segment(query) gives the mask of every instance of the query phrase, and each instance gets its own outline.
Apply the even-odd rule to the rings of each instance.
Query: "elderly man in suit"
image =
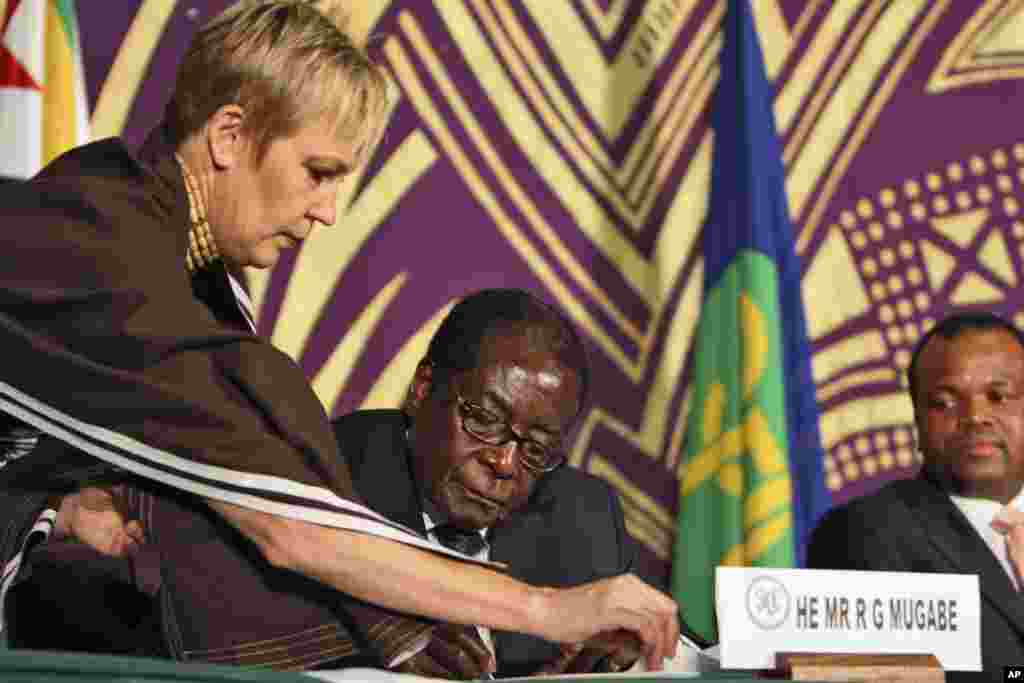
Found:
[[[537,585],[566,586],[630,571],[632,552],[619,501],[608,483],[565,464],[564,440],[585,400],[589,377],[583,346],[572,328],[557,311],[523,290],[483,290],[461,300],[443,321],[416,371],[404,410],[359,411],[333,422],[342,454],[351,468],[356,489],[372,507],[394,520],[476,556],[504,563],[513,576]],[[510,633],[481,633],[496,653],[500,675],[526,675],[551,666],[573,670],[616,669],[632,663],[639,653],[625,641],[608,651],[567,651],[534,637]]]
[[[908,369],[909,386],[924,465],[918,478],[890,483],[877,492],[832,511],[814,531],[808,551],[808,566],[819,568],[977,574],[980,581],[982,616],[981,624],[983,673],[949,672],[949,682],[994,680],[1004,665],[1024,663],[1024,598],[1020,595],[1024,548],[1000,521],[1019,501],[1024,483],[1024,337],[1013,325],[992,314],[964,314],[946,318],[920,341]]]

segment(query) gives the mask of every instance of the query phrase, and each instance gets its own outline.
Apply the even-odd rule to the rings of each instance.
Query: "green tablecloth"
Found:
[[[602,680],[606,682],[611,681],[618,683],[665,683],[675,680],[681,683],[701,683],[705,682],[726,683],[751,683],[755,678],[753,673],[731,671],[729,672],[705,673],[698,675],[676,674],[671,678],[642,673],[631,674],[611,674]],[[594,675],[587,675],[587,678],[581,680],[581,676],[549,677],[544,679],[543,683],[596,683],[603,679]],[[534,681],[541,682],[536,679],[521,678],[519,679],[504,679],[517,682]],[[774,679],[780,683],[783,683],[784,679]]]
[[[164,660],[6,649],[0,651],[0,680],[4,683],[59,683],[114,681],[118,683],[209,683],[315,683],[314,679],[300,674],[243,669],[237,667],[184,664]]]
[[[9,683],[136,683],[319,683],[315,678],[296,673],[285,673],[229,667],[178,663],[164,660],[22,650],[0,650],[0,682]],[[727,683],[750,683],[754,675],[741,672],[703,674],[697,677],[677,678],[681,683],[685,681]],[[613,677],[616,683],[665,683],[669,679],[638,673],[633,676],[619,674]],[[545,683],[580,683],[579,678],[569,677],[562,679],[552,676]],[[395,675],[395,679],[402,681],[428,681],[428,679]]]

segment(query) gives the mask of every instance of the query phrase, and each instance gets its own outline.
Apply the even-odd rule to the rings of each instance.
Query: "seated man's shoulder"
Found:
[[[953,505],[945,493],[926,479],[918,477],[887,483],[875,492],[861,496],[828,512],[811,533],[807,548],[807,566],[813,568],[894,571],[933,571],[947,564],[936,556],[931,545],[926,539],[926,519],[941,518],[944,507]]]
[[[843,504],[834,508],[827,514],[826,518],[849,516],[884,517],[892,514],[894,509],[901,508],[923,496],[929,495],[934,487],[926,481],[918,478],[891,480],[873,492],[856,497]]]
[[[822,553],[822,549],[831,548],[836,542],[847,546],[850,535],[864,542],[868,535],[875,539],[886,536],[890,530],[902,528],[911,516],[911,510],[922,497],[934,496],[938,490],[925,480],[914,478],[888,482],[875,491],[852,499],[829,510],[815,526],[810,538],[809,554],[817,559],[813,562],[827,562],[834,549]],[[812,566],[825,566],[812,563]]]
[[[572,466],[566,465],[548,474],[538,483],[534,497],[537,501],[548,499],[556,500],[565,504],[579,504],[587,501],[607,503],[607,501],[616,497],[615,490],[606,480]]]
[[[570,466],[564,466],[544,477],[537,486],[527,506],[522,512],[527,518],[537,515],[550,521],[552,531],[560,529],[599,528],[604,530],[604,537],[608,539],[618,538],[622,540],[626,536],[623,506],[614,487],[604,479]]]
[[[332,418],[331,423],[338,430],[349,428],[366,428],[378,426],[391,427],[404,427],[407,423],[407,419],[403,411],[392,409],[365,409],[351,412]]]
[[[409,443],[408,430],[408,418],[402,411],[389,409],[357,410],[334,418],[331,424],[341,456],[348,466],[354,479],[359,480],[365,475],[375,482],[387,474],[405,470],[408,466],[405,456]]]
[[[492,530],[494,559],[510,562],[510,568],[514,575],[528,582],[546,585],[556,582],[560,585],[572,585],[629,571],[634,559],[635,548],[627,532],[623,510],[614,488],[605,480],[570,466],[563,466],[542,478],[527,504]]]
[[[405,432],[408,425],[408,419],[402,411],[390,409],[371,409],[355,411],[333,418],[331,424],[340,445],[343,449],[350,445],[359,445],[370,439],[387,436],[404,440],[406,436]]]

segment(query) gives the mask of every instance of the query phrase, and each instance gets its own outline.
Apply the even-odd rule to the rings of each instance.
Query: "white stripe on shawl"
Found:
[[[2,632],[5,624],[4,611],[6,595],[23,561],[26,548],[36,534],[41,534],[43,539],[47,538],[52,531],[57,515],[57,511],[48,508],[42,512],[24,540],[19,551],[4,567],[0,580],[0,632]]]
[[[479,563],[481,562],[416,535],[363,505],[342,498],[326,488],[313,486],[276,476],[239,471],[186,459],[148,445],[121,433],[86,423],[41,402],[8,384],[0,381],[0,410],[86,453],[129,472],[205,498],[229,503],[279,516],[387,538],[442,554]],[[277,493],[318,502],[336,509],[328,510],[275,501],[260,495],[261,491],[270,494]],[[253,493],[241,493],[220,488],[199,480],[196,476],[234,487],[249,489]],[[157,464],[175,472],[160,470],[151,464]]]

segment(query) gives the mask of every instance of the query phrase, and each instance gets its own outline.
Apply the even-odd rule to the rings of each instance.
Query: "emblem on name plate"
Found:
[[[791,607],[791,597],[785,586],[779,581],[770,577],[756,577],[748,586],[745,602],[748,615],[753,623],[765,630],[773,630],[783,624],[787,618]]]

